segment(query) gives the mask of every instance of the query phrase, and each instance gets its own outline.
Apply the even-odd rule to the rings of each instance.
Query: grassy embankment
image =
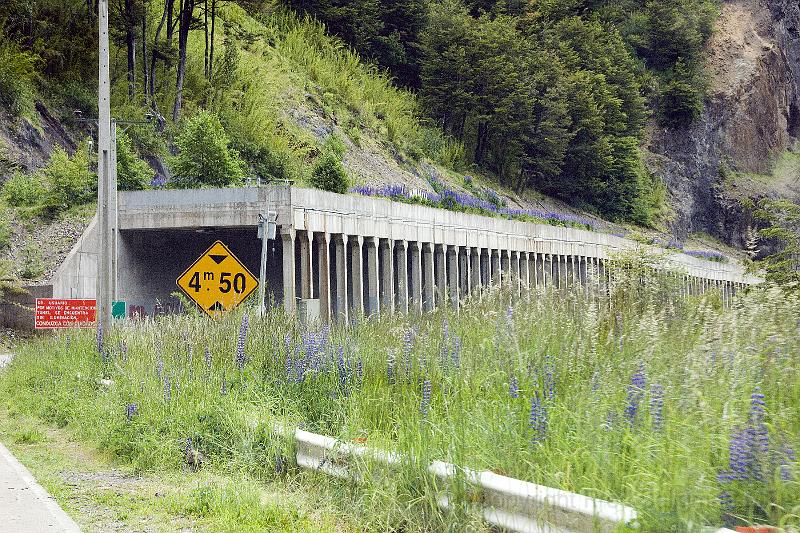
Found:
[[[187,438],[208,458],[203,471],[246,475],[265,484],[296,477],[294,468],[279,457],[291,457],[290,446],[270,430],[275,421],[403,452],[411,459],[398,476],[371,476],[359,486],[302,475],[305,488],[331,502],[341,522],[369,530],[462,529],[480,522],[467,511],[448,515],[436,509],[433,494],[418,465],[429,459],[441,459],[630,505],[639,510],[644,531],[686,530],[704,524],[763,522],[800,525],[800,472],[791,452],[800,446],[800,346],[798,336],[799,298],[774,288],[754,289],[729,310],[721,310],[718,295],[679,301],[671,277],[657,278],[640,287],[638,267],[621,273],[610,301],[597,301],[580,292],[541,291],[509,306],[508,295],[494,293],[463,307],[458,315],[443,311],[424,316],[365,320],[350,329],[304,331],[277,311],[260,320],[251,313],[242,336],[243,312],[232,313],[218,321],[178,316],[122,325],[104,334],[102,358],[93,331],[73,332],[39,339],[20,347],[18,358],[0,379],[0,393],[9,409],[63,428],[138,472],[180,472]],[[98,383],[104,376],[114,381],[108,388]]]

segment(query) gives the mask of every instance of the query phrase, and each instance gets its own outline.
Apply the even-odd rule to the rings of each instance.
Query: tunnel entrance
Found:
[[[118,298],[128,303],[129,315],[149,316],[179,312],[182,308],[180,299],[172,295],[177,291],[176,280],[203,252],[217,240],[221,240],[257,279],[260,269],[261,242],[254,228],[147,230],[124,230],[120,232],[118,287]],[[283,305],[282,242],[278,239],[269,242],[267,258],[266,297],[268,305]],[[246,304],[254,304],[257,298],[257,291],[248,297]]]

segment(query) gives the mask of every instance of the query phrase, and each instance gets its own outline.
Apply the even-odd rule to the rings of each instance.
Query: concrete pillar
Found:
[[[348,309],[349,305],[348,300],[347,273],[348,269],[347,253],[348,241],[348,235],[336,235],[334,238],[335,256],[336,298],[336,309],[337,321],[346,324],[349,316]]]
[[[519,264],[520,268],[520,279],[521,289],[524,293],[528,293],[531,287],[530,264],[530,254],[527,252],[520,252]]]
[[[489,254],[491,262],[490,267],[490,285],[500,285],[501,269],[500,251],[495,249],[490,249]]]
[[[470,247],[464,247],[459,249],[458,255],[459,271],[459,284],[460,298],[466,298],[470,293],[470,283],[471,279],[470,274]]]
[[[295,292],[295,231],[293,228],[281,229],[282,249],[284,308],[287,314],[294,315],[296,311]]]
[[[459,305],[459,280],[458,257],[459,250],[457,246],[447,246],[447,276],[448,294],[450,302],[454,309],[457,309]]]
[[[416,312],[421,313],[423,308],[422,289],[422,264],[421,243],[418,241],[409,242],[409,248],[411,264],[411,308]]]
[[[510,250],[500,249],[501,258],[500,262],[501,266],[501,271],[500,280],[501,286],[506,287],[510,287],[511,283],[511,271]]]
[[[434,258],[433,243],[425,242],[422,246],[423,296],[423,309],[430,312],[435,306],[435,299]]]
[[[380,261],[382,265],[382,273],[380,277],[381,294],[380,295],[380,302],[382,306],[382,311],[384,315],[389,315],[393,314],[395,309],[394,272],[394,256],[393,241],[390,239],[382,239],[379,245],[380,249]]]
[[[446,261],[445,246],[440,244],[434,245],[435,265],[436,302],[436,305],[444,307],[446,304],[447,293],[446,295]]]
[[[380,313],[379,292],[379,266],[378,253],[379,239],[375,237],[366,237],[365,242],[366,266],[367,270],[366,274],[368,299],[367,300],[367,312],[371,315],[377,315]]]
[[[397,240],[395,243],[396,259],[397,263],[396,268],[397,279],[398,281],[397,286],[396,301],[398,310],[402,313],[407,313],[409,308],[408,303],[408,272],[407,267],[408,263],[407,254],[407,242],[403,240]]]
[[[569,255],[563,255],[564,267],[564,287],[570,287],[574,286],[574,271],[573,256]]]
[[[470,275],[471,279],[470,283],[471,293],[475,294],[480,291],[481,285],[481,256],[482,248],[472,248],[470,252]]]
[[[363,236],[358,236],[350,239],[352,245],[350,250],[351,254],[350,264],[352,284],[352,309],[354,317],[359,317],[364,314],[363,295],[363,258],[362,254],[363,246]]]
[[[512,296],[519,297],[521,292],[520,271],[520,262],[519,253],[516,251],[509,251],[510,264],[509,277]]]
[[[558,288],[562,286],[561,277],[561,256],[558,254],[553,254],[551,264],[552,262],[552,271],[551,278],[553,287]]]
[[[318,248],[318,266],[319,270],[318,275],[318,286],[320,305],[320,316],[323,321],[328,322],[332,321],[331,306],[330,283],[330,260],[329,256],[330,234],[326,233],[318,234],[316,239]]]
[[[311,232],[304,232],[299,236],[300,252],[300,297],[304,299],[308,299],[312,297],[312,285],[313,281],[312,266],[313,262],[312,257],[313,250],[311,238]]]

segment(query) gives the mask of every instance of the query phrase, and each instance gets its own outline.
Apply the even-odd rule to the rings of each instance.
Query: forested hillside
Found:
[[[792,14],[767,9],[757,0],[722,3],[715,0],[548,0],[110,0],[114,117],[148,122],[120,127],[120,183],[124,188],[222,186],[239,184],[253,178],[288,179],[305,186],[382,195],[449,208],[581,226],[597,226],[598,218],[659,228],[683,242],[691,231],[707,231],[742,245],[746,227],[734,239],[720,227],[702,224],[702,216],[729,208],[717,200],[716,174],[726,172],[719,182],[740,183],[746,170],[736,159],[689,143],[720,144],[707,133],[724,131],[726,116],[757,124],[759,110],[738,111],[742,75],[725,82],[733,96],[721,107],[714,100],[721,76],[717,65],[708,66],[709,54],[729,53],[722,66],[737,65],[737,49],[728,50],[714,27],[732,18],[731,8],[788,26]],[[10,0],[0,4],[0,162],[6,218],[15,221],[66,216],[94,198],[96,182],[93,144],[96,112],[97,0]],[[762,171],[790,145],[795,131],[786,125],[786,139],[750,158],[763,160]],[[744,41],[765,33],[752,23],[744,31]],[[756,143],[780,123],[751,133]],[[796,79],[790,71],[785,82],[773,82],[775,92]],[[700,201],[703,211],[682,204]],[[778,51],[791,45],[778,41]]]

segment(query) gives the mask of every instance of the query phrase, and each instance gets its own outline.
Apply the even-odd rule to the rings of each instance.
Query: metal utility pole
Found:
[[[276,236],[276,226],[277,214],[273,211],[269,211],[269,203],[266,214],[259,214],[259,226],[258,235],[262,240],[262,244],[258,292],[259,312],[259,316],[264,316],[266,310],[265,303],[266,276],[268,244],[269,240],[274,240]]]
[[[116,196],[115,184],[112,180],[115,157],[112,151],[111,134],[109,52],[108,15],[108,0],[98,0],[99,22],[99,87],[98,110],[98,221],[100,236],[100,247],[98,255],[98,272],[96,296],[97,302],[97,316],[98,326],[108,328],[111,322],[113,281],[112,276],[113,239],[111,233],[111,226],[113,222],[113,215],[111,211],[115,203],[112,199]]]

